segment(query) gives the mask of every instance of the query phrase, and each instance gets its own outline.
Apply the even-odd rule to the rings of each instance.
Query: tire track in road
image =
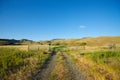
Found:
[[[71,80],[87,80],[84,75],[83,72],[82,72],[76,67],[74,63],[73,64],[70,58],[66,53],[62,53],[63,58],[65,59],[66,65],[64,66],[68,67],[70,76],[71,78]]]
[[[40,69],[40,70],[34,78],[34,79],[31,80],[50,80],[50,75],[53,70],[55,67],[57,60],[57,56],[59,55],[56,54],[52,56],[51,59],[46,62],[42,69]]]

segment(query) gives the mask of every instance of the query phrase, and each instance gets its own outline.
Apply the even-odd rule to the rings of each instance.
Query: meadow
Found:
[[[38,68],[42,67],[45,62],[45,60],[49,58],[51,56],[48,54],[44,55],[43,52],[45,50],[31,50],[27,51],[21,50],[17,48],[10,48],[6,47],[8,48],[3,47],[5,48],[0,48],[0,80],[11,80],[15,79],[15,80],[19,79],[23,80],[27,80],[33,76],[35,72],[36,73],[37,72],[37,68]],[[24,76],[25,75],[27,76]]]
[[[94,50],[96,51],[92,50],[92,51],[87,50],[89,51],[85,50],[87,51],[77,50],[70,50],[67,52],[68,54],[71,58],[74,64],[76,64],[77,67],[84,72],[85,72],[85,74],[88,80],[119,80],[120,78],[120,51],[118,50],[104,50],[98,49],[100,50]]]
[[[118,37],[114,39],[110,37],[104,38],[106,37],[104,37],[96,39],[90,38],[79,40],[80,39],[64,40],[47,41],[36,43],[38,44],[18,45],[8,45],[0,46],[0,80],[48,80],[120,80],[120,43]],[[111,42],[112,41],[114,41],[115,45]],[[107,45],[110,43],[112,45]],[[111,38],[112,40],[108,39]],[[100,42],[95,42],[98,41]]]

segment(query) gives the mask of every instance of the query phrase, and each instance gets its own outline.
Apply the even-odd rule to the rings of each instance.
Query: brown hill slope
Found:
[[[92,38],[93,37],[89,38],[77,39],[71,39],[61,40],[57,40],[51,41],[53,45],[69,45],[70,46],[79,45],[84,42],[87,43],[87,46],[105,46],[111,44],[115,44],[120,45],[120,36],[102,36],[104,37],[100,37]]]

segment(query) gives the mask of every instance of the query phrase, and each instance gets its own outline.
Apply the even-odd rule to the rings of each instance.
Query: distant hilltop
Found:
[[[120,36],[103,36],[99,37],[88,37],[73,39],[55,39],[48,41],[41,41],[38,43],[43,44],[47,44],[51,43],[53,45],[63,45],[74,46],[78,46],[83,43],[86,43],[87,46],[105,46],[111,44],[115,44],[120,45]]]
[[[0,39],[0,45],[18,45],[28,42],[34,42],[32,40],[24,39],[19,40],[13,39]]]
[[[48,45],[48,44],[53,45],[61,45],[74,46],[78,46],[83,43],[86,43],[87,46],[105,46],[111,44],[115,44],[120,45],[120,36],[102,36],[100,37],[88,37],[73,39],[55,39],[42,41],[38,41],[36,42],[31,40],[25,39],[18,40],[12,39],[0,39],[0,45],[20,45],[33,44]]]

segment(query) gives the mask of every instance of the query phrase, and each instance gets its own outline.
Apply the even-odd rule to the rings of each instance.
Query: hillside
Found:
[[[69,45],[70,46],[75,45],[79,45],[84,42],[85,43],[87,43],[87,46],[104,46],[112,44],[115,44],[120,45],[120,36],[102,36],[104,37],[99,37],[93,38],[91,37],[79,39],[73,39],[59,40],[55,40],[51,41],[53,45]]]
[[[111,44],[116,44],[120,45],[120,36],[114,37],[110,36],[108,37],[109,36],[104,36],[104,37],[90,38],[89,38],[84,39],[80,40],[87,43],[87,45],[92,46],[103,46]]]
[[[61,45],[74,46],[78,46],[82,44],[80,43],[86,43],[87,46],[106,46],[112,44],[120,45],[120,36],[103,36],[101,37],[95,37],[97,38],[91,37],[82,38],[80,39],[81,38],[77,39],[56,39],[45,41],[34,42],[34,41],[26,39],[17,40],[13,39],[0,39],[0,45],[10,45],[13,44],[11,45],[17,44],[15,45],[20,44],[32,44],[30,43],[35,44],[39,44],[43,45],[48,44],[57,45]]]
[[[28,43],[33,41],[32,40],[24,39],[19,40],[11,39],[0,39],[0,45],[15,45]]]

